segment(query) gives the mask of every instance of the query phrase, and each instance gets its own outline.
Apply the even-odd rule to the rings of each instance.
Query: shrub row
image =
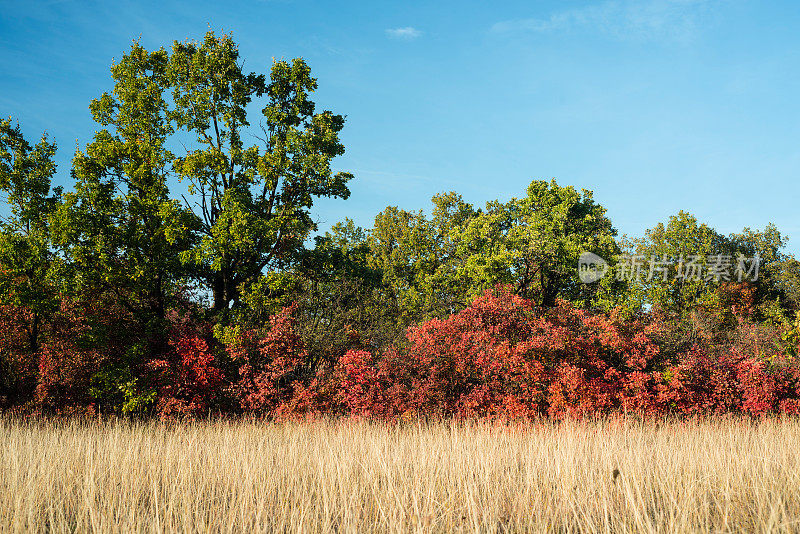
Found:
[[[654,312],[632,316],[592,313],[561,301],[555,307],[543,308],[500,287],[482,295],[463,311],[443,319],[432,319],[408,330],[407,343],[384,350],[370,350],[368,341],[350,331],[350,349],[327,359],[312,359],[299,334],[296,304],[276,314],[262,331],[243,331],[225,346],[215,339],[210,325],[187,312],[170,314],[169,338],[157,357],[130,362],[129,347],[112,345],[103,350],[84,348],[86,337],[102,318],[92,317],[91,310],[64,301],[46,343],[34,352],[23,350],[25,335],[18,328],[20,311],[7,306],[0,310],[0,334],[16,387],[32,391],[19,410],[63,413],[107,411],[110,406],[128,413],[155,413],[163,417],[201,416],[210,413],[250,413],[281,419],[334,414],[390,420],[408,417],[494,418],[508,420],[546,416],[554,418],[583,417],[615,412],[644,415],[744,413],[754,415],[800,412],[800,369],[779,328],[751,321],[741,298],[732,299],[737,305],[696,312],[686,321]]]

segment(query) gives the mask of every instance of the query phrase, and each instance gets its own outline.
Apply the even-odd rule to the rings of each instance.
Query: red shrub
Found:
[[[92,311],[86,303],[75,302],[62,297],[59,310],[52,319],[48,329],[47,335],[38,352],[38,380],[36,390],[36,401],[38,406],[49,411],[66,412],[93,410],[93,400],[90,395],[91,377],[107,356],[93,348],[83,346],[82,340],[90,334],[89,319]]]
[[[352,415],[373,417],[381,419],[392,419],[410,409],[408,385],[403,384],[399,371],[404,371],[404,367],[397,367],[397,351],[389,350],[382,359],[376,362],[372,354],[366,351],[348,351],[338,362],[337,371],[339,391],[338,399]]]
[[[672,329],[662,316],[655,314],[624,320],[618,315],[593,314],[560,301],[553,309],[536,308],[533,303],[502,290],[485,293],[465,310],[444,320],[435,319],[408,330],[408,346],[378,355],[363,351],[349,351],[336,366],[341,401],[347,410],[356,415],[392,420],[406,413],[466,417],[515,419],[545,414],[555,418],[588,416],[619,411],[648,415],[667,413],[704,414],[739,412],[757,415],[779,411],[793,413],[800,412],[800,383],[795,365],[773,365],[764,359],[764,352],[776,346],[777,334],[769,327],[752,324],[745,316],[739,315],[726,343],[680,352],[661,352],[660,339],[669,337]]]
[[[748,357],[741,359],[736,366],[738,387],[742,405],[742,410],[752,415],[764,415],[777,412],[796,413],[798,398],[797,368],[791,368],[771,362],[762,358]]]
[[[719,308],[682,323],[654,312],[627,319],[618,313],[598,314],[579,309],[563,301],[545,309],[502,288],[485,293],[460,313],[408,328],[406,345],[376,353],[350,349],[333,364],[312,361],[298,331],[296,306],[287,307],[271,318],[266,332],[246,331],[227,348],[214,341],[210,324],[196,319],[200,314],[170,312],[170,336],[159,354],[133,352],[134,363],[124,360],[127,336],[117,333],[126,319],[111,319],[115,314],[97,312],[89,305],[64,300],[48,327],[38,353],[25,346],[24,316],[14,316],[21,311],[0,307],[0,337],[5,362],[13,362],[18,373],[32,378],[39,408],[60,412],[92,409],[92,381],[97,377],[110,379],[109,392],[119,391],[115,380],[134,386],[122,401],[155,406],[161,417],[195,415],[226,408],[224,401],[232,392],[239,409],[280,419],[311,417],[323,414],[343,414],[391,421],[408,415],[511,420],[547,416],[555,418],[582,417],[624,412],[650,416],[668,413],[703,415],[733,412],[759,416],[774,413],[800,414],[800,368],[783,350],[780,328],[753,322],[747,302],[748,288],[736,286],[721,294]],[[98,376],[97,369],[116,362],[128,364],[120,378],[111,371]],[[237,375],[231,388],[224,372]],[[98,330],[102,345],[92,338]],[[742,306],[735,309],[741,292]]]
[[[219,368],[214,354],[207,341],[198,335],[186,335],[177,339],[170,340],[170,349],[163,359],[151,361],[149,367],[157,373],[156,383],[158,387],[156,408],[162,418],[180,415],[188,416],[206,413],[217,396],[223,383],[223,373]]]
[[[211,324],[198,318],[198,311],[190,306],[184,306],[180,311],[175,309],[168,311],[167,318],[169,325],[167,346],[162,354],[151,355],[147,367],[156,390],[156,410],[162,418],[200,415],[208,412],[223,393],[225,378],[218,356],[223,349],[213,339]]]
[[[25,325],[30,323],[30,314],[25,310],[17,306],[7,305],[0,305],[0,410],[10,407],[16,403],[23,403],[29,400],[36,383],[37,375],[37,356],[31,349]]]
[[[728,358],[712,357],[698,347],[694,347],[691,351],[683,355],[679,363],[666,370],[667,384],[661,393],[660,399],[670,411],[685,413],[721,413],[739,409],[739,398],[736,383],[736,374],[735,363]]]
[[[302,377],[307,355],[300,338],[295,329],[296,321],[294,314],[296,305],[285,308],[270,319],[270,328],[262,337],[255,331],[245,332],[234,346],[228,347],[228,351],[233,360],[239,364],[239,380],[236,386],[242,408],[250,412],[267,413],[279,416],[283,414],[288,415],[294,394],[303,391]],[[302,394],[308,397],[309,391]]]
[[[505,290],[489,291],[463,311],[444,320],[435,319],[408,330],[409,346],[401,352],[392,349],[379,357],[362,351],[348,353],[339,363],[344,404],[356,413],[385,418],[396,417],[406,411],[418,413],[478,417],[518,418],[547,413],[556,417],[588,414],[618,407],[624,386],[621,378],[627,369],[645,370],[660,352],[640,323],[620,324],[605,316],[592,315],[562,302],[552,309],[544,309]]]
[[[655,415],[663,413],[666,409],[661,393],[665,389],[666,385],[663,373],[658,371],[645,372],[638,370],[633,370],[622,375],[619,380],[618,398],[620,408],[625,412],[644,415]]]

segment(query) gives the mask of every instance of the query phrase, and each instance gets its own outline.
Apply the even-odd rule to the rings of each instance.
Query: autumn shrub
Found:
[[[22,307],[10,305],[1,305],[0,310],[0,410],[4,409],[30,401],[35,388],[37,373],[36,353],[31,348],[24,326],[28,321],[29,312]]]
[[[168,345],[164,353],[148,363],[156,389],[155,409],[162,418],[202,415],[208,413],[224,392],[225,375],[219,357],[221,350],[214,341],[211,323],[196,318],[191,310],[171,310],[168,315],[169,329]]]
[[[92,341],[92,316],[95,312],[88,303],[63,297],[60,301],[59,311],[52,317],[37,354],[38,368],[37,383],[35,395],[37,409],[51,413],[68,413],[93,411],[97,400],[93,392],[93,377],[108,359],[110,351],[102,351]]]
[[[753,415],[796,410],[797,386],[796,369],[791,361],[765,349],[774,348],[775,332],[768,327],[750,322],[746,315],[732,315],[736,322],[724,343],[705,347],[698,343],[676,353],[671,342],[673,325],[658,313],[623,318],[616,314],[591,313],[562,301],[547,309],[502,289],[486,292],[463,311],[444,319],[433,319],[408,330],[408,345],[376,354],[361,350],[348,352],[338,363],[339,399],[352,414],[393,420],[407,413],[464,417],[515,419],[543,415],[556,418],[589,416],[620,411],[650,416],[668,413],[699,414],[742,412]]]
[[[407,348],[389,350],[378,356],[362,351],[348,353],[340,362],[342,396],[346,405],[357,413],[392,419],[406,412],[473,417],[515,418],[546,414],[558,417],[588,413],[616,406],[619,387],[619,367],[645,368],[658,350],[644,335],[634,335],[607,317],[593,315],[560,301],[555,308],[539,308],[531,301],[501,289],[487,292],[465,310],[446,319],[434,319],[409,330]]]
[[[559,300],[553,307],[543,307],[500,286],[481,295],[459,314],[429,320],[408,329],[406,342],[380,351],[369,351],[363,339],[334,363],[311,356],[303,340],[297,304],[285,307],[262,328],[247,329],[221,342],[200,309],[178,308],[167,311],[167,337],[162,351],[144,354],[142,347],[158,345],[137,340],[135,330],[126,331],[124,309],[112,314],[90,302],[64,300],[44,332],[39,350],[28,348],[20,310],[0,309],[3,366],[13,369],[17,389],[33,388],[31,404],[44,413],[72,413],[98,410],[132,414],[155,413],[164,418],[194,417],[214,412],[241,412],[282,420],[335,414],[392,421],[407,417],[521,420],[537,417],[577,418],[616,413],[658,416],[670,413],[697,416],[739,412],[756,417],[775,413],[800,414],[800,372],[794,356],[784,350],[786,336],[780,325],[758,320],[735,297],[682,319],[656,310],[636,315],[593,312]],[[3,386],[8,392],[11,380],[7,375]]]
[[[244,331],[227,348],[228,354],[238,367],[238,379],[234,387],[241,409],[249,413],[270,415],[278,418],[291,417],[299,413],[319,411],[325,404],[323,400],[326,384],[330,373],[323,373],[312,377],[306,349],[297,330],[296,305],[290,305],[270,318],[269,328],[262,332],[255,329]]]

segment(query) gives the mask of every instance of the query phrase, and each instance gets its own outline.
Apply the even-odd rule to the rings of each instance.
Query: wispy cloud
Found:
[[[415,39],[421,36],[422,32],[412,27],[408,26],[409,27],[404,27],[385,30],[387,37],[394,39],[411,40]]]
[[[585,30],[596,31],[614,38],[624,40],[657,40],[679,42],[691,41],[704,24],[705,15],[709,13],[715,0],[609,0],[604,2],[567,10],[557,11],[544,18],[529,18],[504,21],[496,23],[490,28],[493,33],[512,33],[521,32],[552,33],[576,30]]]

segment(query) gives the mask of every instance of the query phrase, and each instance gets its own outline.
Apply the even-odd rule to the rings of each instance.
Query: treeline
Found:
[[[92,140],[73,156],[69,191],[53,186],[56,144],[46,135],[33,144],[11,120],[0,121],[0,189],[7,200],[0,232],[0,409],[22,413],[108,413],[170,417],[249,413],[281,418],[346,413],[387,419],[431,415],[512,418],[546,415],[559,417],[621,411],[645,414],[743,412],[752,414],[800,412],[800,366],[796,361],[800,336],[800,264],[785,251],[786,239],[774,225],[725,236],[683,211],[636,239],[620,237],[591,192],[534,180],[522,197],[475,207],[453,192],[436,195],[429,213],[389,207],[376,216],[373,228],[361,229],[348,219],[319,236],[310,210],[318,197],[348,198],[351,173],[332,172],[331,161],[345,150],[339,139],[344,117],[317,109],[311,97],[318,85],[304,60],[275,61],[268,75],[245,71],[232,36],[208,33],[202,42],[175,42],[170,49],[147,51],[137,42],[111,69],[113,88],[89,104],[98,128]],[[590,282],[581,278],[578,266],[590,251],[606,275]]]

